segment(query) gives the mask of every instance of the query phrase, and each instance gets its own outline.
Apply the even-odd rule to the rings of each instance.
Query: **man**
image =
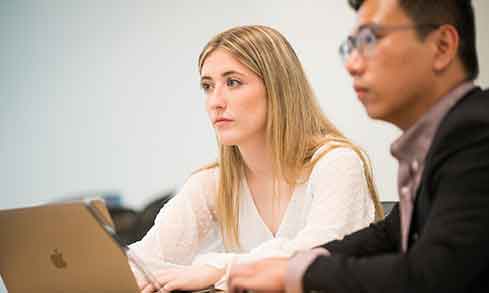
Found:
[[[478,75],[473,9],[470,0],[374,0],[350,1],[350,5],[358,12],[358,23],[355,31],[340,48],[347,70],[352,77],[355,91],[370,117],[390,122],[403,130],[402,136],[392,144],[391,152],[399,162],[398,184],[400,202],[384,220],[337,241],[326,243],[322,247],[298,254],[289,259],[269,259],[252,264],[236,266],[230,273],[229,286],[230,291],[255,290],[268,290],[344,292],[489,292],[489,92],[474,86],[473,81]]]

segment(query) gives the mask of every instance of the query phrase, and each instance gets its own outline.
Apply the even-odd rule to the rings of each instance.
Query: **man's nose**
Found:
[[[357,49],[354,49],[347,57],[344,65],[346,69],[351,76],[357,76],[363,74],[363,73],[365,69],[365,62],[364,58],[361,54]]]

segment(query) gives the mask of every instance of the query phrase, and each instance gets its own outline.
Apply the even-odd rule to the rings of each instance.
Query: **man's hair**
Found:
[[[458,55],[465,69],[468,80],[475,80],[479,73],[479,67],[476,49],[476,37],[474,15],[473,8],[470,0],[397,0],[399,5],[403,10],[413,21],[418,26],[416,30],[420,38],[423,39],[435,28],[428,26],[422,26],[426,24],[442,25],[447,24],[454,26],[458,33],[460,40]],[[358,11],[363,4],[365,0],[348,0],[349,4],[354,10]]]

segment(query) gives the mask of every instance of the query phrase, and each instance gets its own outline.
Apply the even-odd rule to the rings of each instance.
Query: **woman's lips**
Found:
[[[219,126],[223,126],[227,124],[228,124],[234,120],[229,119],[221,118],[215,120],[214,124],[216,127]]]

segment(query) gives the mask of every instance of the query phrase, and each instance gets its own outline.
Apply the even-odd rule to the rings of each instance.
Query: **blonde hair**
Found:
[[[300,62],[291,45],[278,31],[266,26],[253,25],[232,28],[217,35],[210,40],[200,54],[198,64],[200,73],[207,57],[217,49],[225,50],[246,66],[262,79],[267,95],[266,139],[272,150],[272,164],[275,179],[281,177],[291,186],[307,180],[316,162],[329,151],[338,147],[348,147],[357,153],[362,160],[370,194],[375,207],[375,220],[383,219],[383,210],[374,187],[371,167],[366,154],[341,134],[322,112]],[[238,191],[240,182],[243,177],[244,162],[237,146],[221,145],[218,140],[219,150],[218,161],[201,169],[219,167],[216,213],[226,248],[239,247],[238,229],[239,225],[239,204]],[[327,142],[334,142],[323,149],[317,157],[312,155]]]

